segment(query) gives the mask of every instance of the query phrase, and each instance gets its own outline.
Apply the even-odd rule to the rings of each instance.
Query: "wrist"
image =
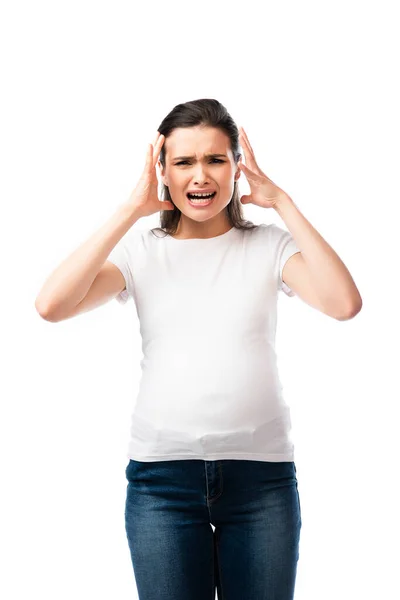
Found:
[[[293,201],[289,195],[285,193],[282,193],[278,198],[273,208],[278,212],[278,214],[283,210],[284,210],[287,205],[293,204]]]
[[[135,222],[140,219],[142,215],[140,213],[137,207],[133,206],[131,202],[127,201],[129,202],[125,202],[118,206],[117,211],[116,211],[120,218],[124,220]]]

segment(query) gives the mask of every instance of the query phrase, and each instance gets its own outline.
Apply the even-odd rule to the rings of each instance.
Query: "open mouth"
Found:
[[[205,206],[211,203],[215,196],[216,196],[216,192],[212,192],[214,193],[197,195],[188,193],[187,196],[189,203],[193,206]]]

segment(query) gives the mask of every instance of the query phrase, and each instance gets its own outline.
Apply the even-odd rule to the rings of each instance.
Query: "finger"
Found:
[[[155,146],[158,139],[159,139],[160,133],[158,130],[157,132],[153,142],[153,147]]]
[[[239,167],[244,173],[246,177],[249,181],[260,182],[260,176],[255,173],[251,170],[243,163],[238,163]]]
[[[245,155],[246,161],[250,164],[253,162],[255,162],[255,158],[254,153],[249,143],[247,138],[242,134],[241,133],[240,138],[243,148]]]
[[[147,146],[144,169],[144,173],[149,173],[151,170],[152,158],[153,150],[152,146],[149,142]]]
[[[156,150],[157,143],[159,140],[160,136],[160,132],[158,130],[153,141],[152,148],[152,155],[154,158],[154,153]],[[153,159],[153,165],[151,166],[154,166],[154,161]]]
[[[247,135],[242,126],[241,125],[240,130],[243,138],[244,138],[247,145],[249,149],[253,155],[255,157],[254,152],[250,143]]]
[[[255,172],[260,174],[262,173],[256,161],[254,153],[247,139],[244,135],[240,134],[240,139],[244,152],[247,165]]]
[[[160,134],[156,144],[154,148],[153,157],[153,166],[154,168],[157,163],[161,149],[165,140],[165,136],[161,134]]]
[[[244,155],[244,157],[246,161],[247,164],[250,159],[249,152],[245,139],[240,133],[239,137],[239,140],[240,144],[242,147]]]
[[[146,156],[146,169],[150,172],[152,171],[157,161],[158,154],[162,144],[159,144],[160,140],[160,135],[158,131],[153,144],[148,143],[148,148]]]

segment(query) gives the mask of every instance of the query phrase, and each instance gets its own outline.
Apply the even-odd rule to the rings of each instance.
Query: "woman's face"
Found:
[[[229,137],[218,128],[197,126],[188,128],[177,128],[165,139],[164,148],[166,154],[165,168],[158,162],[163,183],[168,186],[171,197],[174,203],[185,216],[195,221],[202,222],[212,218],[219,214],[230,202],[233,192],[234,182],[239,179],[241,172],[235,163],[231,149]],[[191,205],[187,192],[197,191],[209,190],[216,192],[212,200],[206,203]],[[220,156],[210,156],[216,153]]]

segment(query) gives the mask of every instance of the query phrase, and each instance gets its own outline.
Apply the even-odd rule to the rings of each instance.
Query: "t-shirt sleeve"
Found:
[[[279,273],[278,288],[288,296],[292,297],[296,295],[291,288],[283,281],[282,276],[283,269],[285,264],[290,257],[296,253],[301,251],[296,244],[290,232],[281,228],[274,224],[271,224],[272,227],[276,245],[276,257]]]
[[[127,302],[130,297],[134,298],[134,263],[139,247],[139,243],[141,232],[141,230],[131,228],[121,239],[112,250],[107,259],[109,261],[119,268],[125,280],[125,289],[118,294],[115,298],[119,303],[124,304]]]

